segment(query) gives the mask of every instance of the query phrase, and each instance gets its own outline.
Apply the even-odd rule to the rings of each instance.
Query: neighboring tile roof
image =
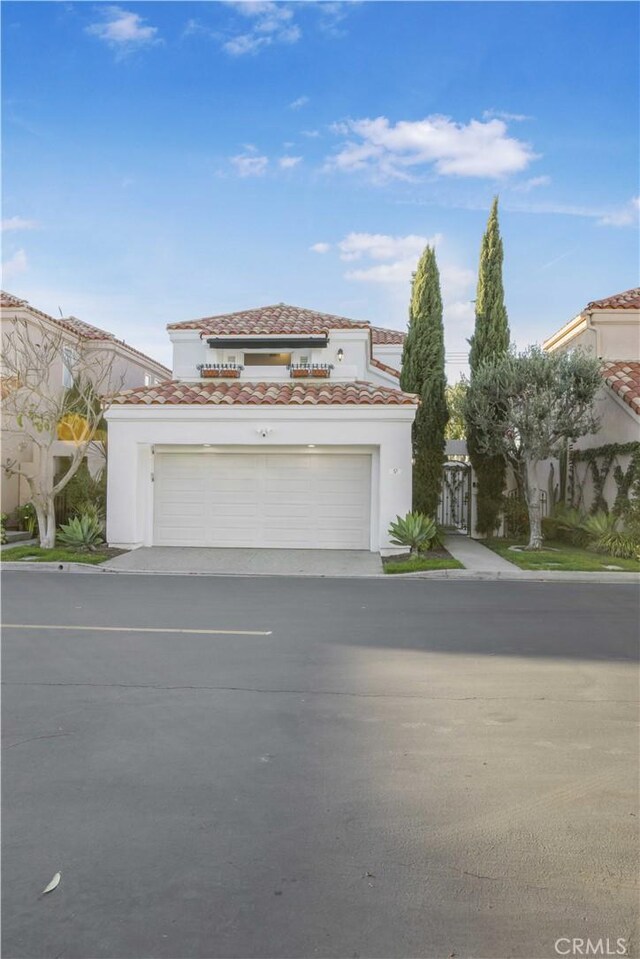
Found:
[[[640,309],[640,288],[633,288],[631,289],[611,296],[603,299],[589,302],[585,308],[584,312],[595,310]]]
[[[407,333],[397,330],[375,327],[371,327],[371,333],[372,343],[375,345],[403,344]]]
[[[45,319],[66,330],[85,339],[114,340],[114,335],[108,332],[84,322],[74,317],[55,318],[31,306],[28,301],[18,298],[1,290],[0,297],[0,307],[10,309],[27,309],[34,314]]]
[[[138,387],[121,392],[113,398],[113,403],[120,405],[230,405],[252,406],[275,405],[311,406],[326,405],[417,405],[417,397],[411,394],[365,382],[281,383],[260,382],[254,383],[235,380],[230,382],[188,383],[169,381],[150,387]]]
[[[121,340],[117,339],[114,334],[96,327],[72,316],[61,318],[53,317],[34,307],[26,300],[17,297],[4,291],[0,291],[0,307],[6,309],[26,309],[31,313],[65,330],[74,335],[83,339],[106,341],[117,343],[125,350],[144,360],[170,376],[171,371],[164,365]]]
[[[636,414],[640,415],[640,362],[630,361],[605,361],[601,370],[601,374],[608,386],[627,404],[634,410]]]
[[[391,375],[398,379],[400,378],[400,371],[382,362],[374,357],[370,357],[370,364]]]
[[[167,328],[171,330],[201,330],[203,334],[230,335],[321,334],[333,329],[348,329],[357,328],[370,329],[370,324],[364,321],[356,321],[333,315],[281,303],[279,304],[226,314],[169,324]]]

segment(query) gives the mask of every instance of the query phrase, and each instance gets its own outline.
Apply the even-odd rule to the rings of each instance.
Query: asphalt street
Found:
[[[451,957],[555,957],[557,939],[625,939],[629,955],[636,955],[638,817],[637,590],[634,585],[192,577],[21,572],[3,576],[3,956],[7,959],[143,959],[345,957]],[[63,875],[57,890],[40,895],[57,870]]]

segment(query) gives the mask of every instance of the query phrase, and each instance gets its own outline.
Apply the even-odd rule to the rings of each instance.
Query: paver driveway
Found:
[[[631,937],[636,903],[637,767],[636,684],[633,662],[637,623],[637,593],[634,586],[212,578],[79,575],[22,572],[4,576],[4,769],[3,956],[71,959],[149,957],[552,957],[560,937]],[[42,899],[37,896],[58,869],[63,873],[59,888]]]

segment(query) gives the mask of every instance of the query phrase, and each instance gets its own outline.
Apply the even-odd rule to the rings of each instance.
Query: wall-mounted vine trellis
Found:
[[[636,442],[608,444],[595,448],[571,450],[569,456],[569,504],[579,509],[585,507],[585,486],[590,475],[593,482],[593,499],[589,507],[592,514],[601,510],[608,512],[610,507],[615,514],[622,513],[629,501],[631,492],[636,489],[640,492],[640,442]],[[613,505],[607,502],[604,493],[607,480],[612,473],[617,491]],[[629,462],[624,466],[618,461],[621,456],[630,456]],[[578,469],[582,463],[584,470]]]

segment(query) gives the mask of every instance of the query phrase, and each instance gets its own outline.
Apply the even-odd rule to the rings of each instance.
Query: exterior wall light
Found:
[[[340,347],[337,352],[337,358],[338,362],[342,362],[344,357],[344,350]]]
[[[316,446],[316,444],[307,444],[307,448],[315,448]]]

